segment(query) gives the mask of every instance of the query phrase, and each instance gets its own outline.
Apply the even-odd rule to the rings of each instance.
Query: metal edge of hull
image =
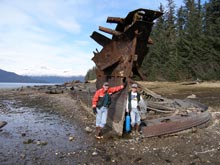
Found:
[[[107,125],[113,128],[113,129],[117,135],[122,136],[123,132],[124,121],[125,115],[125,109],[126,105],[127,93],[128,87],[127,87],[121,91],[122,92],[117,93],[112,96],[112,103],[109,108],[108,116]]]
[[[143,136],[146,137],[151,137],[164,135],[178,132],[194,127],[200,126],[210,121],[211,120],[211,116],[209,112],[208,111],[204,111],[206,112],[198,113],[194,114],[191,116],[186,117],[186,116],[183,117],[172,121],[172,119],[175,119],[175,116],[171,117],[167,117],[156,119],[150,120],[148,121],[149,123],[154,122],[151,126],[150,124],[145,127],[142,127]],[[160,121],[165,120],[167,119],[171,119],[167,122],[162,122]]]

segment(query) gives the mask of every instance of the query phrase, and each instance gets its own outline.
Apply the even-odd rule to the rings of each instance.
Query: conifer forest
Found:
[[[153,41],[153,45],[148,45],[149,49],[147,54],[142,64],[141,69],[147,80],[152,81],[158,80],[163,81],[182,81],[199,79],[204,80],[220,80],[220,0],[208,0],[202,3],[202,0],[183,0],[183,5],[177,8],[175,4],[174,0],[167,0],[167,6],[159,5],[158,11],[164,13],[161,17],[157,19],[153,26],[152,31],[150,36]],[[86,79],[88,80],[94,78],[95,74],[94,72],[95,68],[93,68],[87,72]]]

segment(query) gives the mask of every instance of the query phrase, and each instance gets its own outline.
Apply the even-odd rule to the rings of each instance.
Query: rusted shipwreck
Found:
[[[108,123],[118,135],[122,135],[124,123],[126,99],[130,84],[135,82],[131,79],[135,76],[139,76],[143,80],[145,78],[141,72],[140,68],[144,58],[148,52],[148,45],[154,43],[150,37],[150,34],[155,20],[163,14],[160,12],[141,8],[130,12],[125,18],[113,17],[107,17],[107,23],[115,23],[116,27],[115,30],[99,26],[99,30],[112,35],[113,37],[109,38],[102,34],[95,31],[90,37],[103,47],[101,51],[96,50],[92,59],[96,65],[96,75],[97,79],[96,84],[96,88],[101,88],[104,81],[108,81],[111,86],[119,85],[126,81],[128,84],[125,89],[118,93],[113,95],[112,102],[108,115]],[[190,128],[203,125],[209,122],[211,118],[206,106],[199,103],[196,103],[189,100],[173,100],[162,97],[159,95],[148,89],[143,87],[139,84],[141,92],[147,103],[147,117],[143,117],[142,119],[145,126],[141,128],[144,136],[149,137],[168,134],[184,130]],[[85,90],[83,95],[81,90],[81,100],[89,106],[89,103],[95,91],[95,88],[91,87]],[[148,113],[153,112],[155,113]]]

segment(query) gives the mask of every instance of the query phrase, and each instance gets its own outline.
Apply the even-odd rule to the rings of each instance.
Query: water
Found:
[[[0,89],[10,89],[23,87],[30,86],[34,86],[49,85],[56,85],[52,83],[13,83],[5,82],[7,83],[0,82]]]
[[[85,143],[84,134],[74,125],[63,119],[58,115],[44,112],[38,108],[32,108],[21,105],[21,102],[14,100],[0,100],[0,121],[5,121],[8,123],[0,132],[0,163],[7,164],[16,164],[20,161],[20,164],[49,164],[57,164],[62,164],[57,161],[61,161],[65,164],[64,160],[60,158],[65,157],[69,158],[88,146]],[[69,136],[73,136],[75,140],[71,141],[69,140]],[[42,142],[46,143],[46,145],[41,145]]]

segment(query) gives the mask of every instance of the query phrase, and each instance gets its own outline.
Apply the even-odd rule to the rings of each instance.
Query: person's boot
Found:
[[[135,134],[135,126],[132,127],[131,135],[134,136]]]
[[[137,123],[136,126],[136,134],[139,135],[140,135],[139,129],[140,127]]]
[[[100,136],[100,127],[96,127],[96,135],[95,135],[97,139],[98,139],[102,138]]]
[[[100,139],[104,138],[103,137],[102,132],[103,134],[102,129],[102,127],[98,127],[100,128],[99,135]]]

